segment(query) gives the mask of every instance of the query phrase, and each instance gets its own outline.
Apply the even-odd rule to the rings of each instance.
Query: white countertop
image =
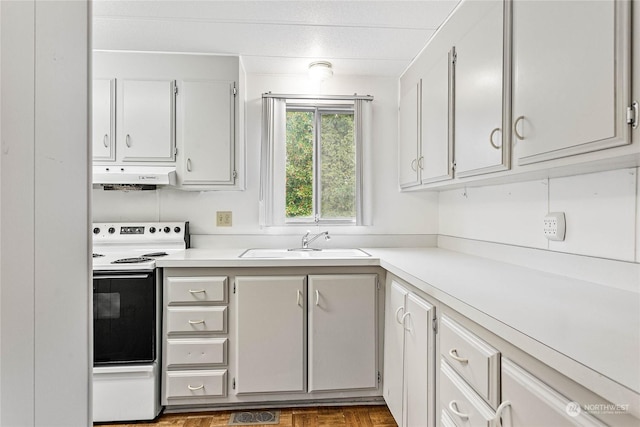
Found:
[[[531,345],[525,351],[537,346],[547,347],[583,365],[636,392],[640,391],[640,294],[470,255],[438,248],[401,248],[397,249],[363,248],[373,256],[366,258],[328,259],[245,259],[237,257],[245,250],[239,249],[191,249],[157,260],[158,267],[210,267],[365,266],[378,265],[501,336],[504,330],[514,330],[514,338]],[[553,367],[554,357],[546,358],[544,351],[534,355]]]

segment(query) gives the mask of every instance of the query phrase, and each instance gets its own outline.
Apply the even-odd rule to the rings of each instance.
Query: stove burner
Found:
[[[142,255],[142,257],[160,257],[169,255],[165,252],[152,252],[154,253],[150,253]]]
[[[94,253],[92,255],[93,258],[103,257],[105,256],[104,254]]]
[[[124,258],[113,261],[112,260],[112,264],[130,264],[141,263],[150,261],[154,261],[153,260],[152,258],[144,257],[137,257],[133,258]]]

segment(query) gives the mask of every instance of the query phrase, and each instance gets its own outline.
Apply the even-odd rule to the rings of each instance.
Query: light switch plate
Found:
[[[565,216],[564,212],[551,212],[545,216],[544,221],[544,227],[543,229],[545,237],[549,240],[558,241],[564,241],[565,237],[566,229],[566,225]]]
[[[232,211],[217,211],[216,214],[216,226],[221,227],[231,227],[232,225]]]

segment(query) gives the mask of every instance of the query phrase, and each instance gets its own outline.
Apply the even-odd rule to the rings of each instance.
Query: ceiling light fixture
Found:
[[[308,70],[309,76],[312,80],[321,81],[327,80],[333,76],[332,64],[327,61],[317,61],[309,64]]]

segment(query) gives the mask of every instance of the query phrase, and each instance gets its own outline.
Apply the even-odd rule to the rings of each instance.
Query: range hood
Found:
[[[167,185],[171,186],[176,184],[176,167],[152,166],[132,166],[110,165],[108,166],[93,166],[93,184],[98,185],[132,185],[150,186]]]

